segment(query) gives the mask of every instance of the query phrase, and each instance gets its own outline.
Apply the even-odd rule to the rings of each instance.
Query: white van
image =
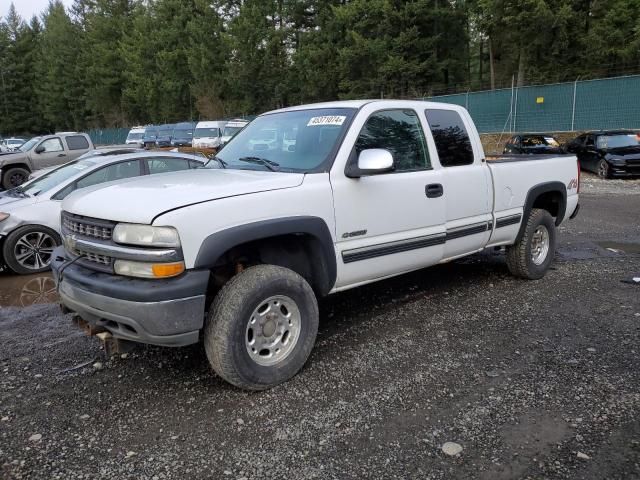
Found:
[[[241,119],[235,119],[226,123],[222,134],[222,138],[221,145],[224,145],[234,136],[241,130],[249,123],[247,120]]]
[[[137,126],[130,129],[125,142],[127,144],[134,144],[139,146],[143,146],[143,139],[145,131],[145,127]]]
[[[202,121],[197,123],[193,136],[192,145],[197,148],[217,148],[221,146],[222,131],[227,122],[221,121]]]

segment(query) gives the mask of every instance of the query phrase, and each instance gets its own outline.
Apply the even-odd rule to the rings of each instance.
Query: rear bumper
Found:
[[[197,343],[204,321],[206,303],[206,291],[209,273],[202,271],[192,271],[174,279],[163,281],[132,279],[93,271],[73,264],[66,267],[60,275],[65,259],[60,249],[55,252],[52,264],[53,276],[58,286],[61,304],[68,310],[76,313],[91,325],[106,328],[114,337],[137,342],[165,346],[180,346]]]

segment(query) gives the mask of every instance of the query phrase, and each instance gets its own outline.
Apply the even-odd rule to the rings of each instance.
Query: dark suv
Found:
[[[629,130],[610,130],[606,131],[589,132],[582,134],[567,144],[566,149],[569,153],[574,153],[578,158],[581,168],[598,174],[602,178],[623,177],[640,175],[640,133]]]
[[[506,144],[503,153],[506,154],[559,154],[564,153],[557,139],[551,135],[537,133],[539,134],[522,134],[514,135]]]

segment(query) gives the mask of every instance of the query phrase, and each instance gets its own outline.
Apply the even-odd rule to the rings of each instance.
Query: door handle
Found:
[[[58,157],[66,157],[66,154],[59,154]]]
[[[430,184],[425,186],[425,193],[428,198],[437,198],[442,196],[443,194],[443,186],[440,184]]]

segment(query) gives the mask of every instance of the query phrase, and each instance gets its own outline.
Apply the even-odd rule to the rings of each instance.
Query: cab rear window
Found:
[[[79,135],[75,136],[66,136],[66,142],[69,150],[84,150],[89,149],[89,144],[87,140],[84,136]]]
[[[426,117],[435,142],[440,162],[443,167],[459,166],[472,164],[474,160],[472,145],[464,124],[461,117],[457,112],[450,110],[429,109],[425,111]]]

